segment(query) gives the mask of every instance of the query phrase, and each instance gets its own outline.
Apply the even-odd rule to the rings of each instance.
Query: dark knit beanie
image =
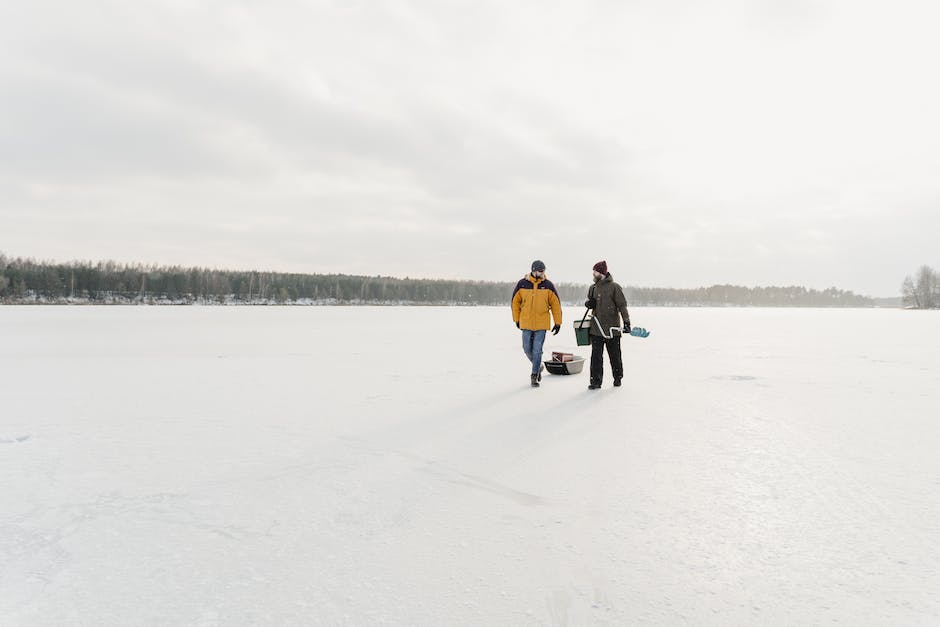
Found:
[[[534,260],[531,266],[531,271],[535,272],[538,271],[545,271],[546,265],[540,260]]]
[[[606,261],[600,261],[593,266],[593,270],[604,275],[608,274],[607,264]]]

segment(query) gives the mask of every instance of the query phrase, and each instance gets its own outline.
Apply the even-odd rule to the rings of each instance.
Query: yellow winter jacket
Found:
[[[552,318],[557,325],[562,324],[562,315],[560,301],[555,286],[546,278],[539,279],[529,274],[518,282],[514,290],[512,300],[512,313],[514,322],[519,323],[519,328],[526,330],[547,330],[552,328]]]

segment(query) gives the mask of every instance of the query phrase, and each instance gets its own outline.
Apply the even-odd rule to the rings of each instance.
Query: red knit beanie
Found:
[[[593,266],[593,270],[604,275],[608,274],[607,264],[606,261],[600,261]]]

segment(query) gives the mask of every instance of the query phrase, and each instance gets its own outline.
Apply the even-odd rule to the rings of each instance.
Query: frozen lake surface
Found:
[[[940,311],[631,308],[633,323],[653,331],[648,339],[624,339],[625,386],[588,392],[588,375],[546,376],[540,389],[529,388],[526,360],[508,308],[187,307],[0,307],[0,625],[499,625],[756,624],[937,625],[940,612]],[[590,351],[575,345],[571,322],[584,309],[567,309],[563,333],[546,341],[546,350]]]

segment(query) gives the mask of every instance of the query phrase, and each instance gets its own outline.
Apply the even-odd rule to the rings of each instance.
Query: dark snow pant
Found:
[[[621,337],[618,335],[610,339],[606,339],[600,336],[592,335],[590,337],[592,348],[590,368],[590,383],[600,385],[603,379],[603,359],[604,347],[606,346],[611,366],[612,374],[614,380],[620,380],[623,376],[623,368],[621,350]]]

